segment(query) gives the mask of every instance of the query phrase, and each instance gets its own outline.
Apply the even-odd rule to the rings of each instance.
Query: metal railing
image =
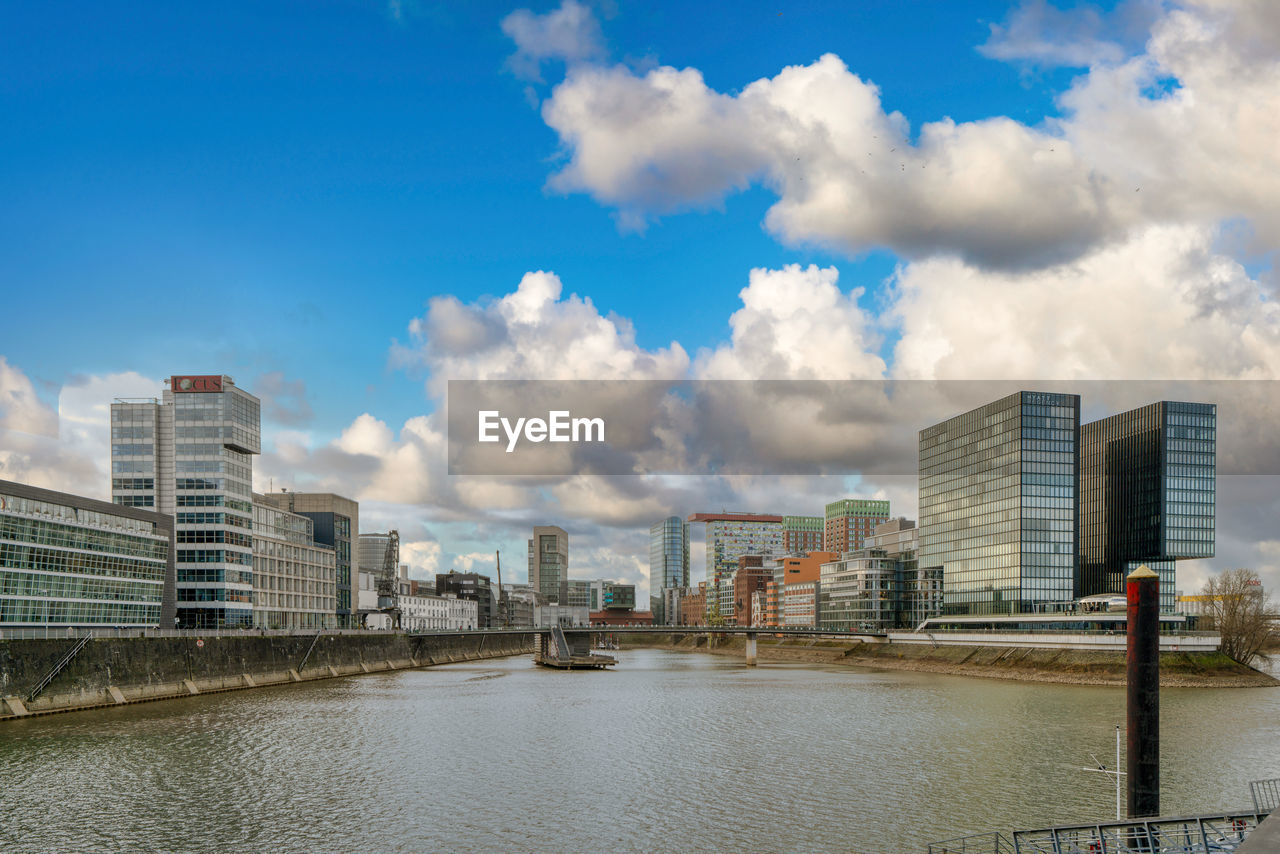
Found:
[[[1088,825],[1062,826],[1030,831],[1017,831],[1013,833],[1014,850],[1019,854],[1152,854],[1157,851],[1166,854],[1207,854],[1211,852],[1234,852],[1263,819],[1255,811],[1183,818],[1143,819]]]
[[[1267,813],[1280,808],[1280,778],[1255,781],[1249,783],[1255,811],[1259,813]]]
[[[930,844],[927,850],[929,854],[1017,854],[1012,842],[998,832],[990,832],[960,837]]]

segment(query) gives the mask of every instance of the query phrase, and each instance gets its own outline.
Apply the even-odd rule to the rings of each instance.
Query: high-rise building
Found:
[[[173,627],[175,600],[173,521],[169,515],[0,480],[0,627]]]
[[[649,564],[650,570],[650,585],[654,589],[689,587],[690,576],[689,523],[677,516],[671,516],[650,526]]]
[[[307,629],[332,628],[337,624],[335,551],[332,546],[317,543],[314,536],[314,522],[308,517],[274,507],[263,501],[267,496],[255,495],[253,511],[254,525],[254,575],[253,620],[256,627],[268,629]]]
[[[687,518],[690,523],[702,522],[706,524],[706,577],[709,601],[712,588],[717,588],[721,578],[737,570],[739,557],[746,555],[777,556],[783,553],[782,516],[741,512],[723,512],[719,513],[696,513]]]
[[[943,570],[943,610],[945,614],[992,614],[1032,612],[1049,603],[1071,602],[1075,593],[1077,512],[1077,487],[1079,471],[1080,399],[1078,395],[1021,391],[919,431],[919,496],[920,530],[919,567]]]
[[[255,501],[307,517],[313,521],[313,532],[315,543],[333,547],[335,562],[335,609],[339,628],[357,625],[354,615],[358,609],[359,569],[355,551],[359,530],[359,507],[356,501],[331,493],[307,493],[288,491],[256,496]]]
[[[823,540],[820,548],[826,551],[841,553],[861,549],[867,536],[869,536],[876,525],[888,520],[890,512],[889,500],[861,499],[842,499],[825,505]]]
[[[782,524],[783,530],[783,549],[786,554],[804,554],[810,551],[821,550],[823,546],[825,525],[823,516],[784,516]]]
[[[528,582],[547,603],[560,603],[562,582],[568,582],[568,533],[558,526],[534,526],[532,538],[528,540]]]
[[[1175,609],[1175,560],[1213,557],[1215,549],[1216,455],[1216,408],[1214,404],[1161,401],[1080,426],[1081,459],[1079,484],[1081,573],[1077,594],[1124,593],[1124,577],[1143,563],[1160,574],[1161,610],[1169,613]]]
[[[118,399],[111,405],[112,495],[115,504],[152,509],[175,517],[176,614],[182,626],[197,628],[244,627],[252,625],[253,565],[252,536],[252,456],[260,452],[260,405],[257,398],[236,386],[230,377],[221,375],[172,376],[161,399]]]

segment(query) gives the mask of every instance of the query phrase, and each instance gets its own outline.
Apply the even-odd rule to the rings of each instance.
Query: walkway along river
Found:
[[[772,662],[750,669],[733,657],[625,648],[616,671],[566,672],[537,668],[528,656],[367,675],[6,722],[0,729],[0,847],[6,850],[539,851],[859,851],[913,854],[930,841],[975,831],[1038,826],[1113,816],[1114,792],[1103,776],[1079,771],[1092,754],[1107,758],[1124,713],[1124,690]],[[1280,772],[1280,690],[1172,688],[1162,692],[1163,807],[1169,813],[1235,808],[1247,803],[1247,782]]]

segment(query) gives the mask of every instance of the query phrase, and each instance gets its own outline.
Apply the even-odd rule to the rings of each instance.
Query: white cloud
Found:
[[[895,375],[911,379],[1151,379],[1280,378],[1280,305],[1267,297],[1266,289],[1233,260],[1215,252],[1210,228],[1184,226],[1147,228],[1126,242],[1097,250],[1074,262],[1023,274],[987,271],[954,259],[934,259],[907,264],[897,273],[893,318],[902,327],[893,360]]]
[[[883,110],[878,87],[853,74],[834,54],[751,83],[734,96],[711,90],[696,69],[656,68],[642,75],[622,67],[574,66],[543,107],[544,120],[559,134],[568,161],[549,181],[553,190],[585,192],[618,210],[626,223],[692,206],[705,206],[757,181],[779,195],[765,222],[787,244],[820,244],[852,253],[883,246],[909,258],[956,255],[983,269],[1031,269],[1059,264],[1157,224],[1213,225],[1231,217],[1249,222],[1262,249],[1280,247],[1280,145],[1280,61],[1269,29],[1275,4],[1203,2],[1165,10],[1152,25],[1145,51],[1129,58],[1095,44],[1074,60],[1093,64],[1060,99],[1064,117],[1035,128],[1004,117],[959,123],[947,119],[922,125],[913,139],[906,117]]]
[[[1094,6],[1084,5],[1063,11],[1043,0],[1028,0],[1012,11],[1006,24],[990,24],[991,38],[978,50],[988,57],[1008,61],[1022,61],[1032,65],[1048,67],[1060,66],[1077,67],[1119,63],[1133,52],[1134,42],[1143,36],[1162,10],[1160,0],[1128,0],[1106,14]]]
[[[605,52],[599,23],[590,9],[585,5],[574,0],[564,0],[559,7],[547,13],[539,15],[527,9],[519,9],[506,16],[501,23],[502,32],[515,42],[517,50],[508,60],[508,65],[517,77],[541,82],[541,66],[544,61],[552,60],[570,63],[602,57]]]
[[[30,380],[20,369],[10,364],[4,356],[0,356],[0,430],[10,430],[52,437],[56,437],[58,430],[57,415],[47,405],[40,401]]]
[[[738,293],[744,305],[730,317],[731,341],[699,355],[694,373],[702,379],[857,379],[880,378],[885,372],[885,363],[874,353],[880,344],[874,320],[857,304],[864,291],[860,287],[846,294],[837,287],[838,271],[833,267],[821,269],[813,265],[805,268],[792,264],[780,270],[754,269],[749,274],[749,286]]]

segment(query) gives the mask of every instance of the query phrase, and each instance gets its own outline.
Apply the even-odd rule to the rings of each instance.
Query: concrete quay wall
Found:
[[[375,634],[286,635],[215,635],[203,637],[129,637],[92,639],[40,694],[28,702],[29,691],[75,647],[75,639],[0,640],[0,719],[255,687],[532,653],[535,641],[534,633],[505,635],[463,634],[451,635],[409,635],[391,632]]]

